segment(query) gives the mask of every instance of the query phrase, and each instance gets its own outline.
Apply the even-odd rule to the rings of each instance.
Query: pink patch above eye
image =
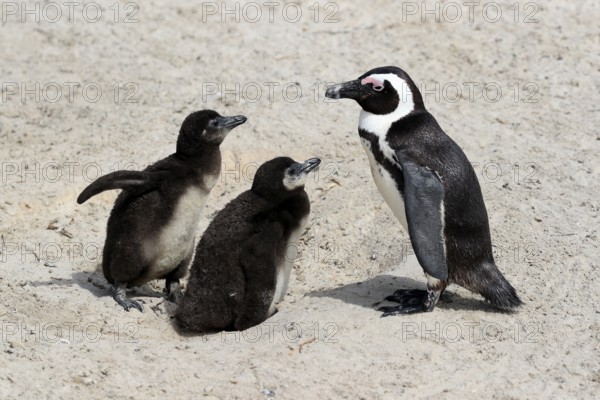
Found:
[[[384,85],[384,83],[374,78],[370,77],[367,77],[361,80],[361,84],[364,85],[370,83],[372,83],[374,87],[383,87]]]

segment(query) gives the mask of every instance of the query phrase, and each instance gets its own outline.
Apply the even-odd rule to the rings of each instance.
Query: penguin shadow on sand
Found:
[[[426,283],[409,278],[385,274],[375,276],[364,281],[341,286],[336,288],[326,289],[315,291],[307,294],[307,296],[318,298],[331,298],[340,300],[346,303],[359,306],[377,311],[380,306],[393,305],[397,303],[395,303],[384,300],[384,298],[391,295],[398,289],[426,289]],[[465,297],[450,290],[446,290],[441,296],[437,308],[444,310],[471,311],[480,310],[488,312],[499,311],[483,300],[473,297]]]
[[[38,285],[46,284],[44,285],[70,286],[75,284],[93,294],[96,298],[107,297],[112,297],[112,285],[106,281],[102,273],[97,270],[95,271],[79,271],[71,273],[71,279],[66,279],[54,280],[47,282],[37,282]],[[176,304],[170,302],[165,299],[166,294],[162,292],[155,290],[147,285],[144,285],[128,289],[127,297],[134,297],[139,301],[146,303],[144,299],[158,298],[166,300],[150,308],[156,312],[155,307],[163,303],[166,310],[166,314],[171,315],[175,312]]]
[[[52,277],[48,280],[31,281],[31,285],[34,287],[54,286],[61,287],[68,287],[75,284],[82,288],[87,290],[93,294],[98,298],[110,295],[110,287],[102,275],[96,272],[73,272],[71,275],[71,279]]]

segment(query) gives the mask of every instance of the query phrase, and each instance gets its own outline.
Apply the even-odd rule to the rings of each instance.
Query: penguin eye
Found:
[[[293,176],[297,175],[299,171],[299,167],[297,165],[293,165],[288,168],[287,173],[288,175]]]
[[[375,91],[379,92],[383,90],[384,88],[384,86],[380,85],[374,85],[373,88]]]

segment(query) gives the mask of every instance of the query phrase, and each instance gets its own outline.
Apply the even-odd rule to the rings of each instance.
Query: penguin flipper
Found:
[[[107,174],[97,179],[83,190],[77,199],[77,203],[81,204],[85,202],[90,198],[98,194],[107,190],[120,189],[131,191],[135,193],[142,193],[150,190],[158,186],[159,182],[163,179],[165,172],[131,171],[122,170]]]
[[[444,186],[438,175],[432,170],[418,164],[400,150],[395,152],[403,171],[404,187],[404,200],[409,233],[412,245],[418,260],[427,275],[443,281],[448,280],[448,272],[445,255],[443,210]]]

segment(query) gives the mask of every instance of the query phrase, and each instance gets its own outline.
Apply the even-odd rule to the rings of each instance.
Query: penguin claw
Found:
[[[114,300],[126,310],[124,311],[129,311],[133,308],[137,309],[141,312],[143,312],[143,307],[139,302],[120,296],[115,296]]]
[[[132,305],[141,312],[143,312],[143,308],[142,304],[138,303],[140,302],[132,301],[133,304]]]
[[[113,295],[113,299],[127,311],[128,311],[132,308],[136,308],[141,312],[143,312],[143,306],[138,302],[130,299],[126,297],[126,292],[127,282],[119,282],[115,281],[113,285],[114,289]],[[140,302],[144,302],[141,299]]]

